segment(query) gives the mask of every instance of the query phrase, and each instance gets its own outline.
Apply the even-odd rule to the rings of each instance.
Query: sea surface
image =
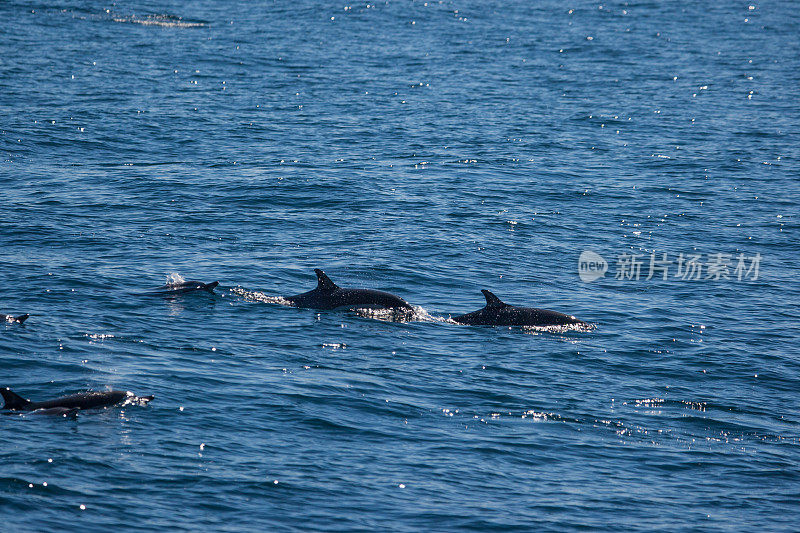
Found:
[[[156,397],[150,404],[81,412],[75,419],[12,413],[0,417],[0,518],[3,531],[572,531],[578,530],[707,531],[796,530],[800,507],[800,23],[797,2],[522,1],[183,1],[1,0],[0,10],[0,313],[32,315],[24,324],[0,322],[0,384],[36,401],[88,390],[121,389]],[[315,288],[314,268],[322,268],[340,286],[388,290],[417,306],[414,319],[402,322],[363,313],[291,308],[277,298]],[[590,331],[461,326],[448,318],[483,307],[483,288],[507,302],[570,313],[595,325]],[[170,298],[145,293],[180,278],[221,282],[216,291]]]

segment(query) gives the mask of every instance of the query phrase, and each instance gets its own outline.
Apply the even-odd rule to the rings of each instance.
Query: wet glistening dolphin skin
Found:
[[[68,415],[74,411],[88,409],[105,407],[115,405],[127,399],[143,402],[152,400],[154,396],[137,397],[125,391],[93,391],[66,396],[52,400],[36,402],[23,398],[6,387],[2,387],[0,392],[5,402],[3,409],[15,411],[27,411],[39,414]]]
[[[200,281],[191,280],[178,283],[172,283],[153,289],[152,293],[157,294],[181,294],[196,291],[200,291],[204,290],[210,292],[218,286],[219,282],[215,281],[210,283],[204,283]]]
[[[526,326],[551,326],[574,325],[589,326],[591,325],[572,316],[553,311],[541,309],[515,306],[504,303],[499,298],[485,288],[482,292],[486,299],[486,306],[479,310],[452,318],[453,321],[463,324],[470,325]]]
[[[358,308],[371,308],[398,309],[410,312],[413,311],[413,307],[401,298],[392,294],[378,290],[342,288],[338,286],[320,269],[315,269],[318,281],[318,287],[305,293],[283,298],[297,307],[329,310],[339,308],[353,309]]]
[[[25,314],[16,316],[3,314],[0,314],[0,319],[5,321],[12,322],[22,323],[29,318],[29,314]]]

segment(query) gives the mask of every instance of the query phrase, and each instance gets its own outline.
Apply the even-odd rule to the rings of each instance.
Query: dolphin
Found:
[[[388,309],[397,309],[412,312],[413,307],[400,297],[382,291],[370,289],[362,289],[340,288],[320,269],[315,269],[318,281],[317,288],[301,294],[283,298],[296,307],[329,310],[338,308],[355,309],[371,308]]]
[[[466,314],[453,317],[452,320],[460,324],[473,325],[524,326],[555,326],[572,325],[591,326],[586,322],[582,321],[573,316],[553,311],[541,309],[515,306],[504,303],[496,296],[488,290],[484,289],[482,291],[486,299],[486,306],[479,310]]]
[[[36,402],[23,398],[8,388],[0,388],[0,392],[5,402],[3,409],[15,411],[27,411],[41,414],[70,415],[71,411],[105,407],[115,405],[127,399],[145,402],[152,400],[154,396],[137,397],[126,391],[91,391],[62,397],[52,400]]]
[[[4,320],[8,322],[13,322],[22,323],[29,318],[30,315],[26,313],[22,315],[17,316],[2,314],[0,314],[0,320]]]
[[[210,283],[205,283],[198,281],[191,280],[178,283],[170,283],[152,290],[150,294],[160,294],[165,295],[182,294],[190,292],[205,290],[206,291],[211,292],[218,286],[219,282],[215,281]]]

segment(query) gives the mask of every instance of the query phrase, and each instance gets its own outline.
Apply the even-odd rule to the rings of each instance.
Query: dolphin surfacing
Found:
[[[210,283],[206,283],[199,281],[192,280],[175,283],[170,283],[152,290],[149,294],[163,295],[167,296],[181,294],[198,291],[204,291],[213,292],[213,289],[218,286],[219,282],[215,281]]]
[[[522,326],[579,326],[588,328],[592,325],[573,316],[553,311],[534,308],[513,306],[505,303],[488,290],[484,289],[482,291],[486,299],[486,306],[479,310],[451,318],[457,323],[469,325]]]
[[[17,316],[2,314],[0,314],[0,320],[4,320],[10,322],[22,323],[29,318],[30,315],[26,313],[22,315]]]
[[[7,387],[2,387],[0,391],[5,403],[3,409],[14,411],[24,411],[33,412],[37,414],[68,415],[77,410],[81,410],[108,407],[121,403],[125,400],[143,403],[149,402],[154,396],[137,397],[126,391],[92,391],[66,396],[51,400],[36,402],[23,398]]]
[[[317,287],[309,292],[283,298],[295,307],[328,310],[340,308],[349,309],[361,309],[365,308],[382,309],[395,309],[413,313],[413,307],[400,297],[379,290],[342,288],[338,286],[320,269],[315,269],[318,281]]]

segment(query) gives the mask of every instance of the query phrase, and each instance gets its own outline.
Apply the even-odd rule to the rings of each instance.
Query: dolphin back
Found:
[[[337,304],[333,307],[343,307],[358,308],[359,306],[368,307],[374,307],[390,309],[396,309],[413,310],[412,306],[401,298],[393,294],[382,291],[370,289],[341,289],[334,299]]]
[[[413,310],[412,306],[400,297],[387,292],[371,289],[356,289],[342,288],[337,285],[320,269],[315,269],[318,283],[316,288],[307,292],[283,298],[296,307],[329,310],[340,308],[360,308],[371,307],[393,309]]]
[[[207,283],[193,280],[179,283],[173,283],[162,286],[152,290],[149,294],[163,295],[180,294],[204,290],[211,292],[219,285],[218,281]]]
[[[114,405],[120,402],[128,396],[127,391],[92,391],[63,397],[52,400],[32,403],[30,407],[37,409],[65,408],[70,409],[89,409]]]
[[[576,325],[588,325],[588,324],[572,316],[558,312],[542,309],[526,307],[520,307],[504,303],[499,298],[489,291],[487,289],[482,290],[486,300],[486,304],[484,308],[470,313],[453,317],[452,320],[458,323],[470,325],[524,326],[553,326]]]

